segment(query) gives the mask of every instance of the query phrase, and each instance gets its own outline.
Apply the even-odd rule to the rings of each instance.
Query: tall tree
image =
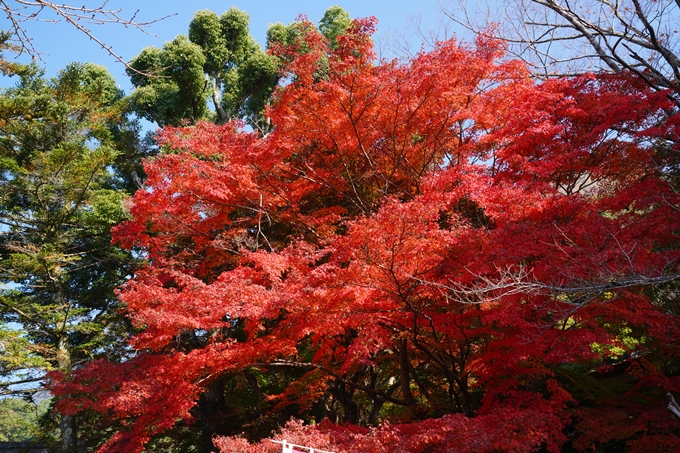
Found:
[[[94,363],[56,386],[66,412],[90,409],[113,415],[122,427],[100,451],[139,451],[156,434],[197,417],[194,407],[207,397],[223,406],[216,417],[229,417],[239,396],[272,413],[330,420],[349,427],[290,428],[286,432],[321,443],[310,446],[338,451],[558,451],[568,442],[575,448],[598,448],[611,442],[634,448],[672,449],[680,445],[680,421],[668,416],[665,392],[680,390],[678,379],[665,373],[665,366],[676,366],[680,328],[676,301],[661,302],[647,292],[649,286],[672,283],[678,274],[679,199],[657,167],[657,141],[678,126],[662,120],[672,104],[664,92],[652,91],[633,76],[601,74],[534,83],[524,63],[505,59],[504,46],[498,40],[479,38],[473,47],[449,39],[405,62],[375,62],[371,39],[375,24],[371,19],[356,21],[332,44],[308,22],[298,22],[293,45],[277,47],[287,83],[275,92],[269,117],[275,129],[266,137],[239,128],[239,123],[163,129],[161,140],[172,152],[146,164],[150,190],[137,192],[131,210],[133,218],[116,228],[116,238],[125,248],[140,247],[149,259],[121,293],[129,315],[142,332],[131,341],[140,354],[123,364]],[[640,383],[605,392],[588,371],[628,358],[631,372]],[[223,451],[267,451],[263,445],[248,447],[243,440],[226,437],[217,440]],[[230,425],[234,436],[252,424]],[[635,433],[621,439],[612,432]]]
[[[233,8],[220,15],[208,10],[198,11],[190,23],[188,36],[180,35],[160,49],[153,47],[144,49],[131,63],[131,68],[128,72],[135,87],[132,97],[137,113],[160,125],[179,125],[186,121],[193,122],[208,119],[221,123],[237,118],[244,118],[256,126],[262,114],[265,102],[277,82],[277,67],[274,59],[265,54],[249,33],[249,18],[246,12]],[[209,111],[206,103],[210,98],[214,112]],[[157,77],[149,77],[135,72],[152,73]]]
[[[0,163],[2,170],[0,181],[0,259],[0,271],[3,287],[0,293],[1,337],[4,352],[0,364],[3,393],[30,393],[38,391],[47,371],[56,370],[69,374],[71,370],[96,357],[114,359],[124,352],[125,345],[119,346],[120,328],[127,324],[116,312],[119,306],[113,289],[129,275],[131,260],[130,254],[111,245],[110,227],[128,216],[124,204],[131,182],[130,175],[116,175],[116,168],[129,168],[128,158],[137,151],[125,148],[124,143],[134,144],[137,128],[126,119],[123,95],[116,87],[115,81],[103,67],[91,64],[71,64],[50,81],[35,67],[24,70],[16,87],[2,91],[0,98]],[[73,415],[62,414],[60,424],[63,452],[76,450],[76,424]]]
[[[232,7],[220,16],[209,10],[198,11],[189,25],[188,35],[179,35],[161,49],[154,47],[146,48],[132,60],[128,73],[135,88],[132,99],[136,112],[141,116],[160,125],[181,125],[186,122],[193,124],[201,120],[208,120],[220,124],[240,118],[264,135],[271,131],[263,112],[279,79],[282,60],[268,52],[264,52],[249,33],[249,14]],[[332,41],[348,27],[349,14],[340,7],[330,7],[320,22],[320,28]],[[301,35],[297,22],[286,26],[278,22],[269,29],[267,36],[267,49],[283,44],[290,45]]]

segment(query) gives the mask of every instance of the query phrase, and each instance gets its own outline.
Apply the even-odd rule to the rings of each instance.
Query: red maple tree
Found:
[[[146,164],[148,190],[137,192],[131,205],[132,218],[114,230],[120,244],[143,251],[148,262],[119,293],[140,332],[130,340],[138,356],[124,363],[95,362],[54,387],[65,411],[92,409],[118,421],[120,429],[99,451],[140,451],[153,436],[183,421],[204,420],[212,434],[239,434],[241,425],[211,425],[211,417],[229,418],[225,383],[257,396],[256,407],[269,413],[330,419],[319,426],[292,424],[282,434],[330,451],[558,451],[566,441],[581,449],[614,441],[658,443],[662,449],[678,445],[680,424],[658,404],[648,411],[610,403],[594,394],[593,368],[630,362],[642,384],[624,389],[631,400],[649,391],[680,391],[678,380],[667,375],[677,361],[680,332],[673,284],[678,275],[679,198],[665,160],[677,143],[667,139],[677,126],[668,99],[641,86],[632,76],[588,75],[535,83],[521,62],[505,60],[502,43],[478,38],[473,47],[450,39],[406,62],[375,62],[371,39],[375,20],[356,20],[334,50],[309,26],[295,47],[277,50],[290,62],[268,115],[275,129],[263,138],[236,123],[164,129],[160,138],[167,152]],[[275,444],[246,445],[247,441],[225,436],[215,440],[221,451],[273,451]],[[649,420],[663,419],[668,430],[659,430],[624,418],[644,413]],[[628,426],[628,437],[611,434]]]

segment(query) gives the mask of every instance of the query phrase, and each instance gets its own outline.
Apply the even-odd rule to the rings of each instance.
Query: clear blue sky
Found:
[[[405,0],[281,0],[277,1],[263,0],[233,0],[229,1],[205,0],[174,1],[150,0],[108,0],[107,9],[121,9],[121,17],[130,17],[138,11],[136,19],[140,21],[148,21],[172,14],[178,14],[151,25],[147,30],[151,35],[115,24],[90,27],[94,35],[106,43],[113,46],[112,50],[128,61],[134,57],[146,46],[161,46],[181,33],[187,33],[188,25],[195,12],[204,9],[211,9],[219,14],[233,6],[249,13],[251,21],[251,33],[258,42],[263,43],[268,25],[277,22],[290,23],[301,13],[317,24],[329,6],[339,5],[346,9],[352,17],[376,16],[379,21],[376,41],[381,42],[389,36],[403,32],[414,18],[421,17],[425,27],[429,27],[442,17],[436,0],[409,1]],[[95,43],[69,24],[29,21],[24,24],[28,34],[34,38],[34,45],[42,54],[42,60],[50,76],[70,62],[93,62],[105,65],[125,90],[130,91],[130,85],[124,73],[124,68]],[[74,5],[100,6],[104,0],[73,0]],[[410,33],[412,46],[417,50],[421,40]],[[9,21],[3,17],[0,21],[2,29],[9,29]],[[0,84],[7,87],[9,80],[0,80]],[[45,20],[53,17],[47,14],[41,14]]]

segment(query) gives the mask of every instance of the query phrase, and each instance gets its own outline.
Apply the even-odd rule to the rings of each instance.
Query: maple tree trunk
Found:
[[[463,413],[467,415],[471,415],[472,409],[471,401],[468,389],[468,384],[467,379],[464,374],[458,382]]]
[[[415,368],[413,367],[412,363],[409,362],[411,376],[412,376],[413,380],[417,387],[420,395],[426,399],[429,403],[431,397],[430,393],[427,388],[424,382],[419,378]]]
[[[217,379],[209,384],[204,392],[199,399],[197,408],[201,429],[201,442],[200,451],[208,453],[214,451],[213,438],[214,434],[225,434],[220,432],[220,428],[222,417],[222,411],[225,406],[224,391],[224,379]]]
[[[407,351],[407,341],[404,339],[400,341],[399,359],[400,363],[400,369],[401,389],[405,401],[408,406],[414,406],[416,402],[412,394],[410,387],[410,364]]]
[[[347,391],[344,383],[338,383],[333,393],[342,407],[343,411],[343,422],[346,423],[357,424],[359,417],[357,404],[352,400],[353,394],[352,390]]]
[[[386,400],[379,396],[372,399],[374,403],[370,415],[369,413],[368,424],[372,426],[378,426],[380,412]]]
[[[261,400],[265,400],[266,396],[263,392],[256,377],[250,372],[251,371],[247,369],[242,372],[248,383],[256,394]]]
[[[71,415],[62,415],[60,424],[62,452],[67,453],[77,453],[77,436],[75,416]]]

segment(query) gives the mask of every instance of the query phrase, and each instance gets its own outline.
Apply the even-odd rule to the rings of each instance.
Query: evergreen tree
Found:
[[[125,353],[120,337],[128,326],[117,313],[118,305],[114,290],[130,273],[131,255],[111,245],[110,227],[127,216],[124,202],[132,186],[131,161],[136,151],[138,127],[127,119],[123,94],[105,68],[92,64],[71,64],[50,81],[35,67],[23,67],[17,87],[4,90],[0,97],[0,271],[3,286],[0,291],[0,342],[3,352],[0,362],[1,392],[30,394],[38,391],[47,371],[58,370],[67,374],[76,367],[99,356],[115,360]],[[77,441],[74,415],[61,414],[60,425],[63,452],[75,451]]]
[[[270,133],[270,126],[264,115],[264,111],[279,80],[283,61],[280,55],[275,56],[261,48],[249,33],[249,14],[234,7],[219,16],[211,10],[198,11],[189,25],[188,35],[179,35],[161,48],[148,47],[132,60],[128,73],[135,88],[131,96],[132,104],[137,114],[161,126],[191,124],[206,120],[221,124],[237,118],[242,119],[262,134]],[[319,24],[319,28],[329,41],[329,46],[333,48],[335,40],[350,24],[349,14],[339,6],[329,8]],[[294,46],[296,39],[304,36],[304,30],[299,29],[300,21],[287,25],[278,23],[271,26],[267,34],[267,50],[279,45]],[[304,52],[304,47],[298,47],[297,52]]]

